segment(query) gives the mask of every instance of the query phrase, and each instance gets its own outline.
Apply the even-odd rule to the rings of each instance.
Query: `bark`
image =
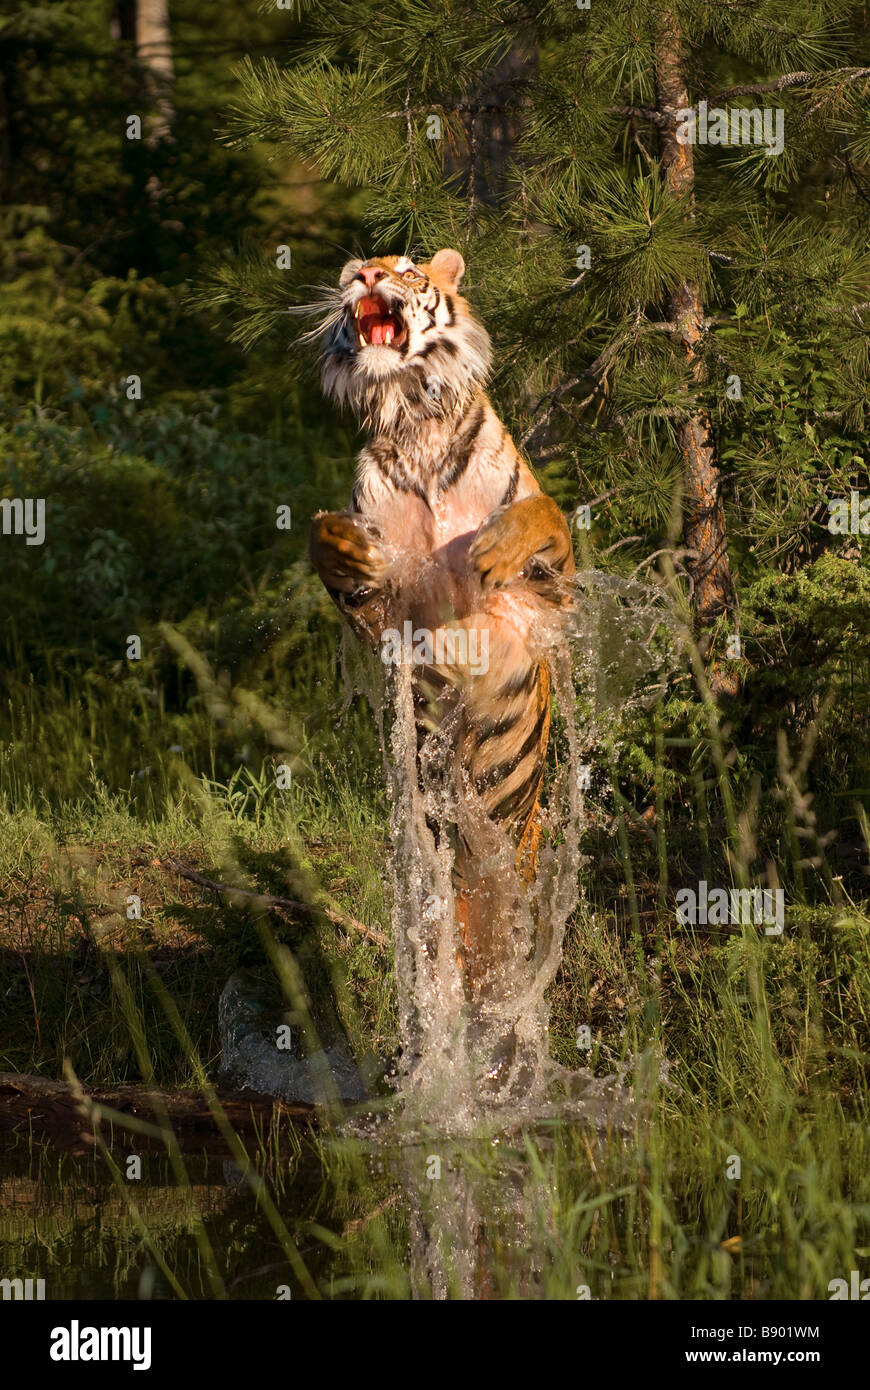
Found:
[[[483,202],[494,204],[503,196],[506,189],[505,175],[520,133],[520,109],[523,99],[522,84],[532,82],[537,66],[537,49],[525,44],[517,44],[483,80],[471,99],[479,103],[480,113],[471,117],[469,131],[474,157],[470,175],[474,182],[474,197]]]
[[[148,95],[153,107],[146,143],[153,146],[170,136],[175,113],[171,97],[174,75],[168,0],[120,0],[114,15],[113,32],[118,38],[134,43],[137,58],[148,74]]]
[[[464,147],[452,149],[448,146],[444,163],[445,178],[460,172],[463,176],[470,217],[477,203],[495,205],[505,195],[507,166],[513,155],[520,130],[524,92],[536,73],[538,56],[536,46],[517,42],[496,67],[487,72],[464,93],[461,112],[465,133]]]
[[[104,1138],[111,1139],[111,1112],[158,1125],[166,1114],[181,1149],[226,1151],[226,1144],[204,1096],[197,1092],[160,1090],[153,1087],[129,1085],[96,1088],[86,1091],[84,1104],[69,1084],[37,1076],[2,1072],[0,1076],[0,1134],[16,1131],[50,1138],[59,1148],[82,1151],[93,1145],[95,1106],[100,1108]],[[214,1092],[230,1125],[239,1135],[255,1135],[267,1129],[274,1115],[285,1115],[297,1126],[315,1122],[315,1107],[301,1103],[289,1103],[255,1093],[220,1090]],[[140,1132],[136,1134],[137,1148],[160,1149],[163,1142]],[[115,1134],[130,1134],[119,1125]]]
[[[118,0],[112,20],[112,35],[114,39],[135,44],[136,39],[136,17],[137,5],[136,0]]]
[[[711,419],[701,406],[680,428],[678,436],[684,467],[684,539],[687,549],[696,553],[687,560],[687,568],[694,585],[693,602],[702,629],[734,608],[735,598],[728,553],[721,477]],[[665,118],[659,125],[660,167],[671,195],[685,201],[687,216],[691,216],[694,193],[693,145],[678,142],[676,112],[690,106],[683,70],[683,43],[674,12],[663,11],[654,47],[658,112]],[[676,285],[667,302],[668,321],[678,325],[678,335],[688,361],[691,378],[700,385],[703,374],[699,351],[704,332],[704,307],[698,285],[688,280]],[[716,672],[713,681],[720,694],[728,692],[732,683],[729,674]]]
[[[168,8],[168,0],[137,0],[136,31],[137,54],[147,69],[155,107],[148,139],[153,145],[170,135],[175,113],[171,98],[174,74]]]

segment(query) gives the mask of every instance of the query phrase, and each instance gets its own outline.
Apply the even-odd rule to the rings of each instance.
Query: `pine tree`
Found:
[[[468,261],[470,294],[497,343],[496,395],[517,435],[560,502],[591,505],[590,560],[626,570],[668,561],[686,588],[714,690],[734,692],[739,669],[726,652],[766,665],[765,643],[733,644],[736,631],[762,630],[767,580],[824,561],[847,591],[857,556],[828,532],[828,501],[864,484],[870,277],[866,229],[870,190],[870,44],[864,10],[844,0],[744,3],[740,0],[611,0],[442,4],[397,0],[391,5],[302,2],[310,40],[289,62],[245,63],[229,132],[235,142],[267,141],[314,164],[323,178],[363,196],[365,253],[457,246]],[[286,318],[272,278],[247,275],[238,334],[248,342]]]

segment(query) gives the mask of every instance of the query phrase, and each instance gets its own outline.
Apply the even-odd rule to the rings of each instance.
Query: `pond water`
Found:
[[[554,1261],[553,1193],[524,1137],[486,1136],[457,1148],[431,1134],[403,1146],[380,1140],[370,1122],[367,1134],[329,1138],[276,1131],[256,1147],[248,1178],[237,1160],[219,1155],[140,1153],[137,1167],[128,1161],[137,1152],[133,1137],[114,1133],[110,1154],[61,1152],[47,1144],[7,1140],[0,1159],[0,1271],[4,1277],[43,1279],[47,1299],[304,1298],[416,1298],[576,1297],[575,1284],[594,1282],[597,1297],[614,1283],[610,1256],[594,1274],[580,1268],[580,1251],[563,1250]],[[553,1156],[553,1138],[542,1132],[535,1149]],[[590,1131],[584,1144],[594,1146],[597,1137]]]
[[[806,1178],[786,1179],[776,1205],[769,1181],[746,1174],[744,1184],[723,1182],[720,1157],[696,1152],[694,1159],[667,1158],[661,1133],[637,1125],[607,1132],[575,1114],[510,1131],[490,1127],[452,1141],[441,1132],[402,1129],[393,1115],[357,1121],[343,1131],[295,1131],[283,1120],[248,1147],[250,1162],[216,1153],[139,1153],[133,1135],[106,1130],[106,1151],[62,1152],[46,1143],[8,1136],[0,1153],[0,1278],[44,1279],[46,1299],[558,1299],[753,1299],[826,1297],[826,1268],[844,1255],[822,1247],[843,1242],[817,1203],[806,1203]]]

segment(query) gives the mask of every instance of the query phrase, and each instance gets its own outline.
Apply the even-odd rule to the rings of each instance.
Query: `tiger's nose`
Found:
[[[378,266],[363,266],[356,277],[364,282],[368,288],[372,288],[378,280],[385,277],[386,272]]]

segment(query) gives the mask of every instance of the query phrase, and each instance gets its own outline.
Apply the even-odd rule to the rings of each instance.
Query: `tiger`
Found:
[[[460,252],[445,247],[424,263],[403,254],[351,259],[345,264],[322,325],[321,375],[324,393],[352,412],[368,431],[347,510],[317,513],[311,525],[310,558],[332,600],[356,636],[376,650],[387,632],[448,630],[488,648],[487,668],[471,670],[461,656],[451,664],[431,657],[413,670],[414,709],[419,741],[449,720],[465,794],[476,799],[490,823],[508,838],[522,884],[534,884],[542,830],[541,789],[550,732],[552,633],[557,631],[575,566],[571,533],[561,510],[541,488],[486,394],[493,356],[489,335],[458,288],[467,267]],[[487,910],[485,874],[460,830],[452,846],[457,955],[470,1007],[485,1001],[499,964],[499,921]]]

